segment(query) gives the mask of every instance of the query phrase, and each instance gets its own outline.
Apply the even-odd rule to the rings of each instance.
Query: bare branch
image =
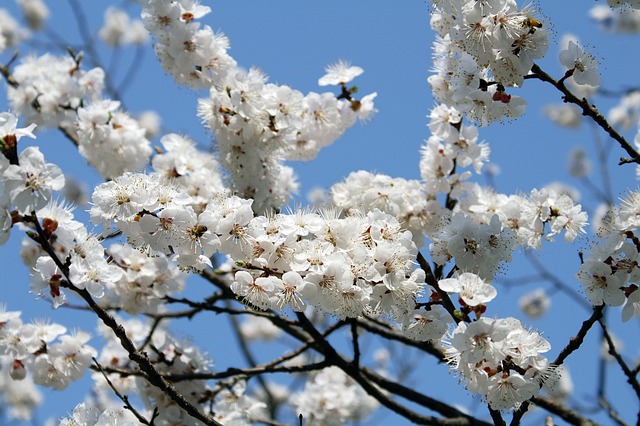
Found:
[[[621,356],[615,348],[615,344],[609,333],[605,324],[602,320],[598,320],[599,324],[601,325],[604,337],[606,339],[608,346],[608,353],[615,359],[627,378],[627,382],[631,385],[640,401],[640,385],[637,379]]]
[[[546,73],[535,63],[531,70],[539,80],[549,83],[558,89],[563,95],[562,99],[566,103],[573,103],[582,109],[582,115],[591,117],[604,131],[608,133],[610,137],[617,141],[622,148],[626,151],[630,158],[621,158],[619,164],[631,163],[631,162],[640,164],[640,155],[627,140],[616,131],[609,123],[604,116],[600,114],[594,105],[589,104],[586,98],[581,99],[574,95],[565,85],[563,81],[556,80]]]
[[[94,356],[92,359],[97,369],[101,372],[110,388],[111,388],[119,399],[125,404],[123,407],[133,413],[133,415],[137,418],[139,422],[145,425],[153,426],[153,420],[150,422],[135,409],[130,403],[127,395],[122,395],[117,389],[111,381],[99,362],[97,360]]]
[[[593,307],[593,313],[590,318],[584,321],[580,329],[576,335],[570,339],[569,343],[564,347],[557,357],[551,364],[558,366],[564,362],[566,358],[579,348],[582,344],[588,332],[597,321],[602,318],[605,304]],[[530,404],[529,401],[524,401],[519,408],[515,411],[510,425],[513,426],[519,425],[522,418],[527,411]]]
[[[538,406],[556,415],[572,425],[587,426],[598,426],[599,424],[589,419],[583,417],[577,412],[569,409],[565,406],[550,398],[538,397],[534,397],[530,400]]]

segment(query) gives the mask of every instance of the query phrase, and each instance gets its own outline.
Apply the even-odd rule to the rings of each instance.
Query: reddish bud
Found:
[[[181,17],[186,23],[188,23],[192,22],[195,18],[194,14],[190,12],[186,12],[182,14]]]
[[[13,380],[17,380],[18,381],[23,380],[26,376],[26,370],[23,363],[19,360],[15,359],[12,364],[12,366],[10,372],[10,376]]]
[[[44,230],[50,233],[52,233],[56,231],[58,227],[58,223],[56,220],[49,218],[44,218],[42,224]]]

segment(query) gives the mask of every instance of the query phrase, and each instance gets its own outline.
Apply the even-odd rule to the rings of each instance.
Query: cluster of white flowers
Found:
[[[598,22],[608,31],[620,33],[627,33],[632,34],[640,32],[640,11],[638,8],[634,9],[626,8],[613,9],[610,7],[603,5],[594,5],[590,11],[591,18]]]
[[[28,26],[33,30],[40,30],[44,26],[44,22],[48,19],[50,12],[43,0],[16,0],[21,9]]]
[[[640,9],[640,0],[607,0],[607,4],[611,7],[614,8],[623,7],[630,7],[634,9]]]
[[[119,280],[111,280],[106,283],[107,291],[105,300],[101,300],[101,304],[120,307],[126,312],[133,315],[144,313],[155,313],[162,310],[164,296],[182,291],[185,286],[185,275],[166,256],[160,255],[150,256],[128,245],[113,244],[108,248],[107,253],[112,262],[123,270]]]
[[[494,215],[489,223],[477,223],[470,217],[462,213],[455,213],[447,224],[434,233],[429,249],[434,262],[439,265],[444,265],[454,258],[457,267],[462,271],[474,273],[487,280],[492,280],[501,263],[511,261],[511,255],[516,245],[516,238],[514,232],[508,227],[503,228],[497,215]]]
[[[330,192],[331,203],[341,209],[347,214],[352,211],[370,211],[374,209],[378,209],[395,217],[404,229],[410,230],[418,247],[423,245],[423,233],[428,221],[432,221],[444,214],[442,206],[434,200],[430,200],[420,181],[397,178],[393,178],[386,175],[372,173],[365,171],[352,172],[343,182],[332,185]]]
[[[147,31],[153,34],[156,41],[154,48],[164,70],[173,76],[177,83],[184,84],[196,89],[209,88],[212,84],[223,81],[225,75],[236,68],[236,61],[226,52],[230,45],[227,37],[221,34],[215,34],[208,25],[201,26],[198,20],[210,12],[210,8],[192,0],[174,0],[168,1],[142,0],[142,20]]]
[[[365,420],[378,406],[378,402],[347,376],[338,367],[330,367],[322,370],[314,376],[312,381],[307,382],[304,389],[290,398],[297,412],[303,416],[305,424],[314,425],[339,426],[349,422]]]
[[[59,167],[50,163],[46,163],[43,155],[37,147],[27,147],[18,156],[17,151],[17,144],[20,138],[24,136],[35,138],[32,132],[35,127],[35,123],[25,128],[17,128],[17,116],[3,111],[0,116],[0,245],[7,241],[13,222],[11,210],[15,209],[17,213],[27,215],[45,206],[50,199],[53,191],[62,189],[64,185],[64,177]]]
[[[154,329],[151,340],[144,342],[151,331],[150,325],[135,319],[127,320],[117,319],[126,329],[130,339],[140,348],[145,342],[149,347],[148,353],[151,362],[159,373],[165,375],[182,375],[208,373],[212,371],[212,361],[207,357],[190,341],[181,341],[175,337],[164,326]],[[244,394],[246,387],[242,380],[231,389],[214,389],[204,380],[180,380],[173,383],[176,390],[195,406],[200,408],[206,414],[215,415],[215,419],[226,424],[248,425],[254,413],[265,404]],[[154,420],[159,424],[200,425],[199,421],[191,417],[161,390],[147,382],[142,376],[122,376],[116,373],[110,373],[108,378],[121,393],[137,392],[144,407],[138,411],[150,418],[152,412],[156,407],[159,414]],[[104,367],[120,369],[131,369],[131,362],[127,353],[122,347],[114,333],[104,325],[99,324],[106,343],[97,360]],[[122,403],[118,400],[114,400],[112,391],[100,372],[93,372],[95,401],[93,405],[114,410]],[[200,399],[208,394],[210,399]]]
[[[27,147],[17,156],[17,143],[22,136],[35,137],[32,132],[36,124],[18,130],[17,125],[17,117],[11,113],[0,113],[0,176],[2,180],[0,187],[0,221],[3,225],[0,238],[1,243],[6,241],[11,224],[6,220],[10,219],[9,207],[13,205],[19,214],[29,214],[45,206],[50,199],[53,191],[62,189],[64,185],[64,177],[59,167],[51,163],[46,163],[43,155],[37,147]]]
[[[127,113],[120,110],[120,102],[109,100],[98,100],[82,107],[77,110],[77,120],[76,124],[79,141],[79,151],[104,178],[114,178],[128,171],[141,171],[147,163],[152,152],[150,142],[145,136],[146,132],[135,119],[131,118]]]
[[[519,10],[515,0],[489,0],[485,1],[457,0],[451,1],[433,0],[434,11],[430,25],[440,35],[434,44],[434,74],[428,78],[436,99],[456,108],[471,119],[483,125],[498,120],[520,116],[524,111],[526,103],[523,99],[506,93],[506,88],[522,85],[535,60],[544,57],[548,47],[548,37],[545,24],[537,19],[535,8],[525,7]]]
[[[9,86],[7,90],[10,104],[13,110],[37,124],[46,127],[63,127],[72,137],[77,136],[79,151],[98,171],[104,178],[112,178],[126,171],[138,171],[144,168],[151,154],[150,142],[145,137],[146,130],[125,112],[121,111],[119,102],[101,98],[105,71],[98,67],[86,72],[80,68],[80,56],[74,59],[70,56],[59,58],[46,54],[40,57],[26,57],[12,72],[18,86]]]
[[[493,220],[494,214],[498,216],[503,227],[510,228],[515,234],[517,244],[539,249],[543,238],[552,242],[556,236],[563,234],[565,242],[572,242],[579,236],[586,233],[585,229],[588,217],[581,205],[576,203],[570,194],[562,188],[555,188],[550,185],[541,189],[532,189],[528,195],[508,195],[496,193],[491,189],[475,186],[459,204],[460,210],[474,219],[477,223],[489,223]]]
[[[637,233],[640,226],[640,192],[631,192],[621,200],[620,206],[611,210],[603,223],[604,227],[600,231],[600,240],[591,244],[591,251],[583,262],[577,275],[578,279],[583,286],[587,297],[593,305],[605,304],[612,306],[620,306],[625,304],[622,310],[622,317],[625,322],[635,315],[640,315],[640,292],[638,288],[640,284],[640,253]]]
[[[462,124],[462,113],[453,107],[442,104],[431,110],[429,128],[432,133],[421,150],[420,171],[426,192],[432,196],[443,193],[457,200],[468,188],[464,181],[471,176],[471,171],[457,171],[461,168],[466,168],[472,166],[476,173],[480,173],[484,164],[489,161],[490,149],[487,143],[478,141],[478,127],[471,125]]]
[[[158,175],[150,175],[127,173],[96,187],[92,196],[91,219],[94,224],[103,226],[103,234],[108,234],[113,223],[127,235],[129,243],[151,253],[158,252],[174,255],[180,265],[186,269],[193,267],[200,270],[212,264],[209,259],[220,246],[220,241],[214,231],[218,225],[210,207],[214,204],[210,202],[205,210],[196,212],[190,204],[191,197],[178,191],[176,186],[170,181]]]
[[[430,129],[433,133],[424,146],[420,165],[424,191],[431,197],[445,193],[449,199],[456,201],[451,211],[433,208],[426,208],[424,216],[434,218],[422,222],[424,231],[431,241],[430,248],[432,259],[439,265],[444,265],[453,258],[461,271],[474,273],[486,280],[492,280],[500,265],[511,260],[512,251],[519,245],[540,249],[542,237],[550,240],[563,233],[565,241],[571,241],[585,232],[584,228],[587,224],[587,215],[568,193],[549,187],[531,191],[528,196],[499,194],[494,190],[464,181],[471,176],[471,172],[462,168],[472,166],[478,174],[489,159],[489,149],[486,144],[477,142],[477,127],[464,125],[459,111],[452,107],[441,105],[431,112]]]
[[[557,381],[555,369],[542,354],[550,350],[550,344],[538,333],[524,328],[519,320],[514,318],[492,319],[483,317],[469,324],[462,322],[450,333],[446,342],[446,353],[452,368],[465,379],[467,388],[472,392],[480,394],[492,408],[498,410],[516,408],[524,401],[538,394],[541,387],[547,380],[551,383]]]
[[[28,37],[28,32],[19,26],[19,25],[6,9],[0,8],[0,53],[7,49],[11,49],[24,39]]]
[[[417,251],[409,231],[403,231],[395,218],[378,210],[367,213],[338,218],[329,211],[319,214],[301,211],[289,215],[279,214],[268,217],[257,217],[242,225],[243,244],[237,244],[244,251],[231,256],[248,269],[237,272],[231,288],[248,303],[261,309],[289,307],[296,311],[302,311],[309,304],[343,319],[356,317],[366,312],[390,315],[400,321],[414,309],[416,297],[424,291],[424,273],[421,269],[413,270]]]
[[[88,406],[84,403],[79,403],[74,409],[70,416],[59,420],[58,426],[111,426],[115,425],[122,426],[135,426],[140,424],[133,414],[123,408],[108,409],[101,411],[94,407]]]
[[[6,311],[4,306],[0,306],[0,365],[10,365],[9,376],[13,381],[29,380],[34,383],[60,390],[64,389],[72,382],[81,378],[91,363],[91,358],[97,354],[94,348],[86,344],[90,338],[89,334],[78,331],[67,334],[67,329],[59,324],[51,324],[40,319],[26,324],[20,319],[21,313],[17,312]]]
[[[191,205],[198,212],[202,211],[209,201],[220,195],[228,192],[223,183],[220,174],[220,167],[214,156],[197,148],[192,140],[187,137],[174,134],[167,134],[160,139],[165,151],[154,156],[152,160],[152,169],[161,176],[172,181],[182,192],[191,196]]]
[[[366,214],[358,213],[340,219],[333,211],[325,211],[323,215],[305,211],[254,217],[250,200],[220,194],[198,209],[193,208],[190,196],[179,194],[170,182],[159,176],[127,173],[96,188],[92,197],[91,217],[94,224],[103,226],[104,233],[110,232],[113,224],[125,233],[130,243],[148,253],[161,252],[173,256],[182,268],[199,270],[211,265],[210,257],[217,251],[230,256],[240,265],[247,268],[236,273],[232,289],[247,302],[262,309],[290,307],[300,312],[309,303],[343,318],[359,316],[364,310],[390,314],[399,319],[413,310],[417,294],[423,289],[424,273],[420,270],[413,271],[417,250],[409,232],[402,229],[397,219],[376,209]]]
[[[61,267],[68,269],[68,278],[75,287],[85,290],[95,298],[101,298],[104,294],[106,284],[118,281],[123,273],[122,269],[109,262],[105,256],[105,250],[100,242],[95,236],[90,234],[82,223],[75,220],[72,212],[73,208],[61,202],[52,202],[35,212],[42,232],[38,240],[44,243],[43,238],[65,265],[62,265],[48,255],[40,244],[30,239],[25,239],[21,254],[25,262],[32,270],[30,285],[31,292],[38,295],[51,300],[55,308],[66,302],[66,295],[62,289],[68,282],[64,272]],[[33,231],[32,224],[28,226],[21,224],[28,231]]]
[[[100,68],[94,68],[88,71],[82,70],[76,60],[70,56],[57,57],[47,53],[39,57],[31,56],[24,57],[13,70],[13,76],[18,85],[7,87],[7,94],[12,111],[28,121],[46,127],[56,127],[63,125],[71,128],[76,119],[76,111],[82,104],[84,99],[89,100],[98,100],[102,90],[104,78],[104,71]]]
[[[149,35],[144,26],[141,20],[131,20],[126,11],[112,7],[108,7],[104,14],[104,25],[98,32],[98,36],[107,44],[114,47],[131,44],[141,44],[146,43],[149,39]]]
[[[235,191],[245,197],[254,199],[254,210],[259,214],[287,203],[291,194],[297,190],[297,183],[292,169],[282,164],[284,160],[309,160],[314,158],[321,149],[331,144],[358,119],[366,119],[373,110],[373,94],[365,96],[362,100],[342,99],[331,93],[310,93],[306,95],[290,87],[267,83],[266,78],[258,69],[252,69],[247,72],[237,69],[210,89],[210,98],[199,100],[199,115],[215,135],[221,162],[231,175]]]
[[[63,202],[51,202],[36,212],[44,237],[53,250],[64,262],[64,268],[68,268],[68,280],[78,289],[85,289],[105,306],[118,306],[130,313],[157,312],[164,296],[180,291],[184,288],[184,277],[166,257],[157,254],[152,258],[130,247],[114,244],[106,251],[96,236],[90,234],[82,223],[74,219],[73,208]],[[40,245],[31,239],[24,239],[21,255],[26,264],[33,270],[30,285],[31,292],[52,301],[55,308],[66,302],[66,295],[63,289],[68,282],[59,264],[44,251]],[[32,229],[22,224],[27,231]]]
[[[292,169],[282,164],[284,160],[308,160],[314,158],[320,149],[332,143],[358,119],[365,120],[372,113],[375,93],[358,100],[354,99],[345,85],[362,72],[361,68],[341,62],[327,68],[327,74],[318,81],[320,85],[340,85],[343,92],[340,96],[329,93],[320,94],[312,92],[306,95],[287,86],[268,83],[265,75],[258,69],[242,70],[227,52],[229,43],[225,35],[215,35],[209,26],[201,26],[198,20],[210,12],[210,8],[191,1],[184,0],[165,2],[146,0],[143,4],[143,21],[148,31],[154,34],[156,41],[155,50],[165,70],[173,75],[177,82],[196,88],[206,88],[210,90],[209,98],[199,100],[199,115],[205,124],[214,134],[220,161],[230,174],[234,192],[246,198],[253,198],[253,209],[260,214],[286,204],[298,186]]]

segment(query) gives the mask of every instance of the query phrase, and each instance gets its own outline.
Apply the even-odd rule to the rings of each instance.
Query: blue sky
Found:
[[[232,40],[230,53],[243,67],[258,66],[274,81],[303,91],[325,91],[316,84],[326,65],[345,58],[366,71],[355,81],[362,95],[375,91],[378,114],[369,123],[356,125],[331,147],[325,149],[315,162],[294,164],[302,186],[301,197],[314,186],[328,187],[353,171],[362,169],[407,178],[419,178],[419,148],[428,135],[426,115],[434,104],[426,79],[429,74],[433,33],[429,27],[429,8],[424,1],[402,2],[357,0],[316,2],[289,0],[270,2],[237,0],[233,2],[207,2],[214,11],[204,19],[214,30],[223,32]],[[513,92],[528,99],[527,115],[515,121],[480,129],[480,138],[490,142],[493,161],[502,171],[495,181],[497,189],[508,194],[538,188],[558,179],[584,190],[582,184],[571,179],[566,170],[567,153],[579,145],[590,151],[593,163],[594,130],[589,124],[572,131],[553,126],[541,113],[543,105],[561,102],[555,89],[538,81],[527,81],[522,89]],[[550,21],[555,35],[546,58],[539,64],[555,77],[561,77],[557,44],[564,33],[574,33],[602,62],[603,87],[614,90],[639,84],[635,79],[640,59],[637,36],[604,34],[589,20],[587,8],[598,2],[580,0],[540,1],[545,25]],[[210,146],[210,138],[195,115],[197,98],[206,95],[175,86],[171,77],[164,75],[150,47],[145,49],[141,67],[124,96],[124,104],[133,114],[152,108],[161,115],[166,132],[188,133],[205,149]],[[81,324],[90,331],[94,326],[88,316],[75,312],[52,311],[45,303],[35,303],[28,291],[28,275],[16,254],[22,237],[16,229],[7,245],[0,249],[4,265],[11,265],[3,280],[8,308],[25,310],[24,318],[46,315],[59,322]],[[539,320],[523,320],[544,333],[554,347],[549,357],[553,358],[588,315],[569,299],[560,295],[553,299],[550,314]],[[47,160],[59,164],[67,174],[85,182],[89,188],[101,181],[97,174],[88,169],[71,144],[56,132],[46,130],[35,141],[45,153]],[[535,256],[573,288],[579,287],[573,277],[580,263],[575,251],[586,248],[585,240],[572,244],[548,244]],[[569,361],[578,400],[595,387],[597,331],[587,340],[585,353]],[[421,360],[415,382],[434,382],[425,386],[427,395],[439,395],[443,383],[455,404],[471,400],[444,368]],[[70,1],[55,0],[49,25],[72,44],[79,36]],[[538,285],[499,286],[499,297],[491,307],[493,315],[522,317],[517,306],[518,296]],[[38,414],[39,421],[63,415],[81,401],[83,384],[66,393],[54,395]],[[613,177],[615,198],[627,189],[637,187],[634,166],[616,166],[621,150],[615,146],[607,162]],[[619,328],[619,310],[611,310],[610,324],[625,341],[624,355],[637,360],[640,355],[637,339],[639,328],[637,319]],[[227,323],[216,321],[209,351],[221,369],[233,360],[231,353],[218,351],[214,342],[231,340]],[[616,394],[615,405],[631,421],[635,404],[626,398],[627,388],[614,369],[608,368],[612,383],[624,390]],[[84,9],[91,29],[98,31],[105,6],[122,2],[80,2]],[[507,269],[506,278],[524,277],[531,273],[528,263],[518,259]],[[192,333],[199,342],[200,330],[212,330],[209,318],[177,328]],[[135,51],[131,48],[124,49],[116,79],[121,78]],[[102,63],[109,64],[112,52],[98,41]],[[611,99],[597,98],[598,107],[605,113],[612,104]],[[593,208],[593,199],[583,191],[583,204]],[[4,1],[0,6],[16,12],[14,1]],[[129,4],[131,15],[137,14],[137,6]],[[11,53],[3,53],[0,60],[6,63]],[[0,100],[0,110],[7,110],[6,100]],[[189,284],[196,287],[201,283],[195,278]],[[486,409],[476,402],[483,416]],[[594,182],[600,183],[598,174],[593,175]],[[593,401],[581,401],[591,407]],[[480,175],[473,179],[484,182]]]

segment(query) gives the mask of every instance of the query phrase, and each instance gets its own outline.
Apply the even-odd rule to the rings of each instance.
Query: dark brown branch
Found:
[[[360,363],[360,350],[358,338],[359,337],[358,332],[358,323],[357,319],[352,319],[350,322],[350,327],[352,339],[353,349],[353,363],[355,367],[359,367]]]
[[[365,392],[374,398],[382,405],[394,412],[417,424],[434,425],[466,425],[470,424],[465,417],[462,424],[460,418],[450,419],[445,419],[422,415],[411,410],[405,406],[395,401],[381,391],[371,383],[363,373],[361,367],[356,367],[352,361],[346,359],[337,353],[335,349],[331,346],[303,313],[296,313],[299,323],[315,342],[315,348],[325,356],[326,361],[339,368],[359,384]]]
[[[451,418],[458,419],[458,424],[463,425],[489,426],[490,424],[474,418],[462,412],[457,409],[438,400],[431,398],[412,389],[402,385],[396,381],[390,380],[374,372],[367,368],[361,368],[363,374],[370,380],[377,385],[386,390],[430,409],[446,417]]]
[[[538,397],[534,397],[530,400],[536,405],[561,418],[571,425],[588,426],[597,426],[599,424],[581,416],[578,412],[572,410],[550,398]]]
[[[97,370],[102,374],[106,381],[109,386],[120,400],[125,404],[124,408],[130,411],[138,420],[142,424],[150,426],[154,424],[153,419],[158,415],[157,407],[154,409],[151,422],[149,421],[136,410],[130,403],[127,395],[122,395],[114,385],[111,381],[101,365],[94,356],[92,359],[95,365]]]
[[[256,368],[258,365],[248,344],[240,329],[240,325],[237,317],[233,315],[229,315],[229,320],[236,336],[240,350],[246,361],[251,368]],[[266,381],[262,375],[257,375],[257,379],[266,398],[266,401],[269,412],[271,418],[275,418],[276,414],[277,402]],[[227,301],[227,309],[231,304]]]
[[[610,418],[620,426],[629,426],[619,415],[616,411],[607,400],[607,399],[601,396],[598,400],[601,407],[606,411]]]
[[[593,308],[593,313],[590,318],[583,322],[579,331],[576,336],[572,337],[567,345],[562,350],[552,364],[558,366],[562,364],[567,357],[581,346],[587,333],[592,327],[594,323],[602,318],[605,305],[600,305]]]
[[[417,259],[419,265],[426,275],[425,282],[436,290],[442,301],[444,307],[449,313],[456,323],[458,323],[462,321],[461,317],[462,313],[456,309],[447,292],[440,289],[438,282],[428,262],[424,257],[421,252],[418,252]]]
[[[506,426],[506,424],[499,410],[492,409],[490,405],[487,405],[488,409],[488,410],[493,421],[495,426]]]
[[[374,318],[365,317],[358,320],[358,326],[370,332],[381,336],[389,340],[397,341],[405,345],[413,347],[430,354],[437,358],[439,362],[446,362],[446,358],[444,353],[440,347],[430,341],[422,342],[411,339],[405,336],[389,325],[379,321]]]
[[[124,350],[129,354],[129,358],[136,363],[144,374],[145,379],[151,384],[161,390],[179,406],[183,409],[191,416],[208,425],[222,426],[221,424],[211,417],[201,413],[199,409],[188,401],[183,395],[179,393],[171,383],[167,382],[155,368],[149,359],[146,352],[139,352],[132,341],[129,339],[123,326],[116,321],[110,314],[97,304],[87,290],[78,288],[74,286],[69,276],[69,269],[61,262],[53,248],[49,243],[36,215],[33,211],[33,223],[37,231],[40,241],[41,246],[52,259],[64,275],[67,280],[66,287],[78,294],[96,314],[104,324],[114,332]]]
[[[600,114],[594,105],[589,104],[586,98],[581,99],[574,95],[565,85],[563,81],[557,81],[544,71],[535,63],[531,70],[539,80],[549,83],[558,89],[563,95],[562,99],[566,103],[573,103],[582,109],[582,115],[591,117],[610,137],[617,141],[622,148],[626,151],[630,158],[621,158],[619,164],[631,163],[631,162],[640,164],[640,155],[629,142],[614,129],[609,123],[604,116]]]
[[[600,325],[601,325],[604,337],[606,339],[609,348],[608,353],[615,359],[627,378],[627,381],[631,386],[635,392],[640,401],[640,385],[637,379],[621,356],[616,349],[614,342],[609,333],[605,324],[602,320],[599,320]]]
[[[562,350],[557,357],[551,364],[558,366],[562,364],[568,356],[581,347],[582,344],[588,332],[597,321],[602,318],[605,304],[593,307],[593,312],[589,319],[585,320],[577,334],[571,338],[569,342]],[[527,411],[530,405],[529,401],[524,401],[521,405],[519,409],[514,412],[510,425],[513,426],[519,425],[522,418]]]

